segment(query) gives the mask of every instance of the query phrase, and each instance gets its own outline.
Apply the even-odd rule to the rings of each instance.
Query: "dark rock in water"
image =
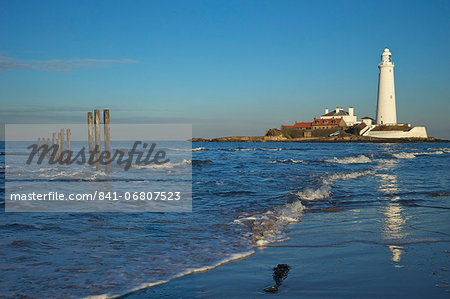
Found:
[[[193,167],[198,167],[200,166],[212,164],[212,161],[208,159],[209,160],[192,160],[192,163],[191,163]]]
[[[278,264],[276,268],[274,268],[274,272],[273,277],[275,282],[277,286],[280,286],[282,281],[286,278],[290,269],[289,265],[285,264]]]
[[[263,290],[266,292],[271,293],[276,293],[278,291],[278,287],[276,286],[272,286],[270,287],[267,288]]]
[[[279,264],[272,270],[274,270],[273,274],[273,278],[275,282],[275,285],[267,288],[263,290],[266,292],[274,293],[278,291],[278,287],[281,286],[282,282],[285,278],[287,278],[289,270],[290,270],[290,266],[286,264]]]

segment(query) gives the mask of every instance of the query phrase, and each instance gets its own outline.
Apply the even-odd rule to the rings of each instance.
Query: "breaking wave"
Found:
[[[167,279],[149,283],[144,283],[134,288],[119,294],[107,294],[95,296],[90,296],[86,298],[92,299],[111,298],[115,298],[124,296],[140,290],[150,288],[158,285],[165,284],[175,279],[183,277],[188,275],[197,273],[204,272],[217,268],[227,263],[238,260],[243,259],[252,255],[256,252],[253,250],[247,252],[231,254],[226,258],[212,265],[196,268],[191,268],[187,269],[180,273],[172,276]]]
[[[296,194],[300,199],[310,201],[329,198],[329,197],[331,193],[331,189],[330,185],[326,184],[316,189],[310,188],[308,188],[302,191],[297,192]]]
[[[264,162],[264,163],[269,164],[283,163],[288,164],[293,164],[304,163],[304,161],[302,160],[286,159],[284,160],[276,160]]]
[[[352,157],[336,158],[324,160],[324,162],[334,163],[343,164],[360,164],[371,163],[372,161],[370,158],[364,155],[358,155],[360,156]]]
[[[169,169],[177,167],[182,167],[187,166],[192,164],[192,162],[193,161],[184,159],[183,161],[179,162],[169,162],[161,164],[157,164],[139,165],[134,165],[131,167],[138,169]]]
[[[52,174],[48,174],[44,173],[40,174],[39,177],[46,178],[53,180],[59,180],[63,179],[72,180],[93,181],[98,180],[96,179],[108,177],[108,176],[109,175],[104,172],[100,171],[94,172],[89,172],[81,170],[80,170],[72,172],[68,171],[63,171],[56,173]]]
[[[234,149],[234,151],[254,151],[258,150],[265,151],[280,151],[284,149],[282,148],[236,148],[238,149]]]
[[[288,240],[284,232],[284,228],[289,224],[296,223],[300,221],[304,208],[303,204],[299,201],[293,201],[295,202],[288,203],[281,207],[277,207],[269,210],[261,214],[257,214],[249,216],[247,215],[235,220],[234,223],[248,226],[252,229],[248,236],[251,242],[257,246],[263,246],[270,243]]]
[[[337,173],[326,175],[323,178],[319,187],[317,188],[307,188],[303,190],[296,193],[297,197],[302,200],[311,201],[325,199],[330,197],[331,193],[331,185],[335,182],[339,180],[344,180],[355,179],[364,176],[370,175],[376,172],[372,170],[368,170],[366,171],[355,172],[349,173]]]
[[[206,148],[202,147],[197,147],[199,148],[185,149],[169,148],[168,149],[168,150],[173,151],[191,152],[196,152],[206,150]]]
[[[450,148],[428,148],[428,150],[441,151],[445,152],[446,153],[450,153]]]
[[[391,156],[397,159],[412,159],[416,157],[416,156],[427,155],[438,155],[443,154],[446,152],[442,150],[435,150],[437,151],[427,152],[405,152],[395,153],[391,154]]]
[[[310,201],[329,198],[331,194],[331,184],[339,180],[344,180],[353,179],[373,174],[373,170],[359,172],[347,173],[326,174],[323,179],[319,188],[308,188],[302,191],[296,193],[298,200],[284,204],[283,206],[270,209],[266,212],[253,214],[244,214],[233,223],[249,226],[250,232],[246,237],[250,238],[251,243],[257,246],[264,246],[270,243],[281,242],[289,239],[285,234],[284,230],[287,225],[299,222],[306,208],[302,203],[302,200]]]
[[[334,173],[327,176],[324,180],[324,182],[328,183],[332,183],[339,180],[344,180],[355,179],[361,177],[370,175],[375,174],[375,171],[373,170],[367,170],[365,171],[354,172],[348,173]]]
[[[438,150],[430,152],[419,152],[413,153],[416,155],[437,155],[444,154],[444,151]]]
[[[391,156],[397,159],[412,159],[416,157],[413,153],[402,152],[400,153],[395,153],[391,154]]]
[[[279,151],[286,150],[288,149],[282,148],[235,148],[231,149],[221,148],[217,150],[220,151],[230,151],[234,152],[245,151]]]

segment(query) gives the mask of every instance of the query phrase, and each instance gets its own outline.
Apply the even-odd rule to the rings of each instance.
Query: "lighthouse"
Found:
[[[381,56],[381,62],[379,66],[378,93],[377,100],[376,125],[372,125],[372,123],[369,119],[367,122],[363,121],[366,126],[360,131],[360,135],[377,138],[427,138],[426,128],[422,126],[414,127],[407,123],[397,124],[395,97],[394,78],[394,65],[392,61],[392,55],[388,48],[385,48]],[[390,126],[387,128],[384,126],[386,125]]]
[[[396,111],[395,97],[394,76],[394,65],[392,62],[392,55],[388,48],[385,48],[381,56],[381,62],[378,67],[379,69],[378,94],[377,101],[377,114],[376,119],[377,125],[393,124],[397,124]]]

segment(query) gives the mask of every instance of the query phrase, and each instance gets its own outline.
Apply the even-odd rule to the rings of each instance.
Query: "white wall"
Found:
[[[428,138],[425,127],[413,127],[411,130],[407,131],[373,131],[371,130],[377,126],[372,126],[374,127],[370,130],[364,133],[363,136],[364,136],[379,138]]]

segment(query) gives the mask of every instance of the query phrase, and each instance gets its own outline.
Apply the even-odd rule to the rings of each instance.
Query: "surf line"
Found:
[[[441,243],[450,242],[450,240],[442,239],[414,239],[410,240],[397,241],[393,240],[380,241],[368,240],[349,240],[340,242],[325,244],[318,244],[310,245],[312,244],[301,245],[295,244],[289,245],[269,244],[264,247],[274,247],[297,248],[310,248],[333,247],[342,247],[350,243],[364,243],[368,244],[387,245],[403,245],[423,243]]]

